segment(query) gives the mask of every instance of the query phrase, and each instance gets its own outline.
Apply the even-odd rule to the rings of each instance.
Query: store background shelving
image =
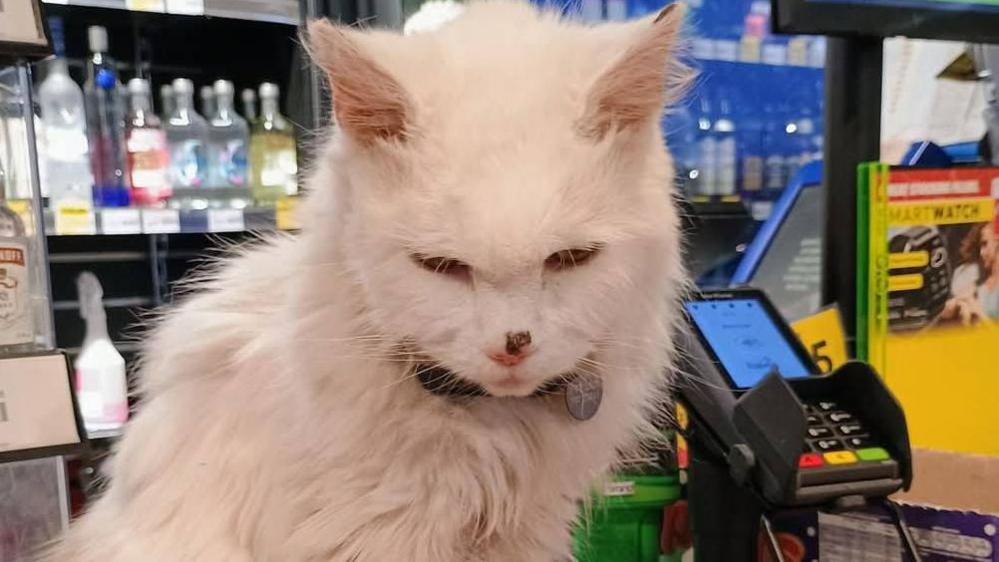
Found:
[[[298,38],[299,23],[306,16],[336,15],[340,11],[337,3],[258,0],[209,0],[203,3],[160,3],[141,1],[75,0],[45,3],[45,16],[61,19],[69,76],[83,84],[87,57],[87,27],[98,24],[108,30],[110,53],[122,82],[138,75],[151,81],[156,114],[162,113],[158,88],[181,76],[192,80],[198,88],[222,77],[233,82],[237,91],[269,81],[280,86],[281,111],[295,126],[298,139],[306,142],[322,117],[318,108],[322,84],[308,66]],[[134,370],[141,340],[158,308],[175,300],[178,281],[222,252],[219,247],[253,241],[260,232],[297,229],[295,214],[298,198],[288,197],[270,205],[217,208],[200,208],[176,202],[161,208],[45,208],[39,218],[29,217],[31,224],[40,224],[46,233],[55,343],[74,359],[80,354],[85,331],[75,279],[84,271],[93,272],[102,283],[110,338],[129,366],[129,385],[135,387]],[[101,489],[101,479],[95,477],[111,443],[121,434],[120,429],[90,433],[91,452],[72,461],[67,473],[76,491],[74,510],[81,509],[87,498]],[[35,86],[45,79],[49,63],[44,61],[33,65]],[[26,202],[14,200],[11,207],[27,216],[32,208]],[[300,166],[308,162],[308,142],[299,143]],[[133,410],[142,398],[136,395],[130,400]]]
[[[66,5],[90,8],[101,8],[137,12],[160,13],[179,15],[219,17],[293,25],[297,25],[301,17],[301,8],[298,2],[293,0],[183,0],[179,1],[161,0],[45,0],[46,5]]]

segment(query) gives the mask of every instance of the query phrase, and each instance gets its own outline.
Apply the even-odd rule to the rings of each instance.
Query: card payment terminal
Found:
[[[750,390],[772,372],[786,380],[799,399],[805,415],[806,427],[797,464],[797,485],[802,488],[849,482],[880,482],[876,493],[896,490],[902,486],[900,467],[889,451],[891,447],[851,401],[838,399],[831,388],[829,395],[821,391],[819,371],[805,349],[762,291],[750,289],[703,292],[684,303],[684,310],[693,333],[717,371],[736,397]],[[802,499],[814,495],[803,494]]]
[[[760,524],[772,512],[798,507],[835,508],[869,502],[887,504],[884,498],[911,483],[911,456],[904,412],[869,364],[851,361],[823,376],[799,341],[761,290],[744,288],[701,292],[684,302],[685,327],[679,333],[678,398],[689,415],[689,426],[680,429],[690,447],[688,499],[695,532],[695,551],[698,562],[737,562],[754,560]],[[916,552],[900,516],[896,516],[908,552]]]

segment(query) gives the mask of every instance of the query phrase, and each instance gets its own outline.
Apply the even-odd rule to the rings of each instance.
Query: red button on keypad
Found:
[[[823,466],[825,464],[820,453],[804,453],[799,458],[799,468],[814,468]]]

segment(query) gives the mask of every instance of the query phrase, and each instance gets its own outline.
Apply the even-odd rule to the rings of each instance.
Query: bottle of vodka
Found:
[[[246,121],[236,113],[234,106],[234,97],[235,91],[232,82],[218,79],[214,84],[213,91],[216,102],[216,111],[209,121],[208,148],[210,185],[214,187],[248,188],[248,159],[249,129]]]
[[[29,244],[24,225],[19,215],[6,204],[6,183],[4,170],[0,165],[0,356],[7,352],[14,352],[28,349],[33,345],[34,339],[33,307],[30,291]]]
[[[175,97],[172,85],[168,84],[164,84],[160,88],[159,92],[160,96],[160,114],[166,119],[172,114],[175,108]]]
[[[151,89],[148,81],[141,78],[133,78],[128,84],[130,103],[126,144],[128,157],[128,165],[134,201],[142,206],[156,206],[164,204],[171,194],[171,188],[168,177],[169,152],[165,133],[160,120],[152,111]]]
[[[169,144],[170,156],[169,178],[174,189],[199,189],[205,187],[207,179],[207,160],[206,156],[207,134],[207,121],[194,110],[194,88],[191,80],[180,78],[173,81],[173,87],[175,98],[175,107],[164,126]]]
[[[43,132],[45,149],[41,156],[48,196],[53,209],[58,209],[65,206],[89,208],[93,206],[93,182],[87,136],[87,123],[83,90],[70,78],[65,58],[56,58],[49,63],[47,76],[38,89],[39,106],[45,125]]]
[[[110,207],[127,206],[129,202],[129,192],[127,184],[123,105],[117,75],[112,62],[107,56],[108,38],[106,28],[92,25],[87,31],[91,55],[87,65],[87,80],[84,87],[89,145],[94,183],[94,200],[99,206]]]
[[[216,100],[214,91],[212,86],[206,86],[208,85],[200,87],[199,94],[201,106],[201,113],[206,119],[210,119],[216,112]]]
[[[253,89],[247,88],[241,91],[241,95],[243,114],[246,120],[251,126],[257,120],[256,101],[256,94]]]

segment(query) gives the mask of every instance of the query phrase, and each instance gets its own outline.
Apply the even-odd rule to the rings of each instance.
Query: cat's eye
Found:
[[[464,280],[469,279],[471,274],[471,267],[467,264],[457,259],[442,257],[430,257],[419,254],[410,254],[413,261],[423,268],[431,272]]]
[[[600,247],[591,247],[587,248],[578,248],[562,250],[554,253],[547,257],[545,261],[545,268],[552,271],[559,271],[580,266],[591,260],[599,251]]]

